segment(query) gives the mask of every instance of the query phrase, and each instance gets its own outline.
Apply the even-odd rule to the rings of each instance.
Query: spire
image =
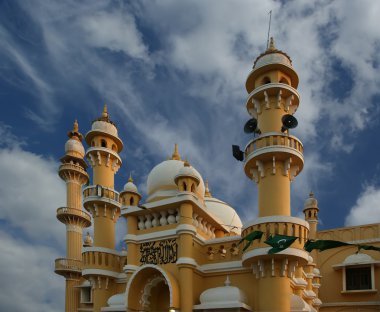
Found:
[[[181,160],[180,155],[178,151],[178,145],[176,142],[174,149],[174,153],[173,151],[172,158],[170,159],[175,160]]]
[[[277,49],[275,47],[274,39],[272,36],[270,39],[270,43],[268,48],[267,51],[276,51]]]
[[[205,197],[212,197],[212,195],[209,189],[208,179],[207,181],[206,179],[205,184]]]
[[[227,287],[231,285],[230,279],[228,274],[224,283],[225,286]]]
[[[107,106],[107,104],[104,104],[103,113],[102,111],[101,117],[100,117],[94,121],[104,121],[112,124],[114,123],[110,120],[108,111]]]
[[[131,172],[128,180],[128,182],[134,183],[133,182],[132,176]]]
[[[82,141],[83,137],[81,133],[79,131],[79,126],[76,118],[73,125],[73,129],[67,133],[67,134],[70,139],[75,139],[81,141]]]
[[[310,198],[314,198],[314,193],[311,191],[310,190],[309,196]]]
[[[108,118],[108,115],[107,106],[105,103],[103,110],[102,117],[104,118]]]

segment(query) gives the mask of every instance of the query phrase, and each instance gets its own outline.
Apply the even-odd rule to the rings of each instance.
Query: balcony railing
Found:
[[[293,149],[297,151],[302,155],[303,153],[303,146],[301,142],[297,138],[292,136],[279,133],[267,133],[269,134],[264,134],[248,143],[245,149],[245,153],[246,157],[253,153],[254,153],[263,148],[270,147],[284,147]]]
[[[82,262],[81,260],[71,259],[61,258],[59,258],[55,260],[55,271],[56,273],[65,272],[81,272],[83,267]]]
[[[89,197],[101,197],[109,199],[114,201],[119,202],[119,193],[113,189],[99,185],[93,185],[86,187],[83,191],[83,195],[85,200]]]
[[[66,207],[62,207],[57,209],[57,217],[58,219],[61,217],[68,215],[79,216],[83,218],[87,221],[91,223],[91,218],[90,214],[80,209],[70,208]]]

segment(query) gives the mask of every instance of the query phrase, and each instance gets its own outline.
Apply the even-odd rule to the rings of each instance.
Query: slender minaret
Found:
[[[313,192],[310,192],[309,197],[305,202],[303,211],[305,215],[305,220],[309,223],[310,227],[309,239],[311,239],[315,240],[317,235],[318,217],[319,208],[318,207],[318,202],[316,198],[314,196]]]
[[[258,280],[257,293],[251,293],[257,299],[254,311],[265,312],[290,312],[290,303],[291,289],[289,277],[293,274],[295,267],[306,263],[309,255],[302,249],[308,234],[308,223],[302,219],[291,217],[290,194],[290,184],[303,168],[303,147],[301,142],[289,133],[289,129],[296,125],[296,120],[292,116],[297,110],[299,103],[299,96],[296,89],[298,85],[298,77],[287,54],[275,48],[272,37],[267,50],[257,58],[246,82],[246,87],[248,94],[247,109],[252,119],[250,125],[253,138],[246,146],[244,153],[244,169],[247,176],[257,183],[258,191],[258,201],[259,217],[253,221],[245,224],[242,237],[255,230],[265,232],[260,241],[256,241],[243,255],[243,266],[252,266]],[[276,234],[300,237],[290,247],[277,254],[268,255],[269,247],[263,241]],[[254,132],[259,135],[254,137]]]
[[[84,160],[84,148],[81,142],[82,136],[78,130],[78,124],[76,120],[72,131],[68,132],[69,139],[65,145],[65,154],[61,159],[61,165],[59,168],[59,176],[66,182],[67,192],[67,202],[66,207],[62,207],[57,210],[57,219],[66,225],[66,235],[67,251],[66,258],[55,260],[55,273],[62,275],[66,278],[66,288],[65,311],[70,312],[77,311],[79,303],[79,289],[75,287],[79,285],[81,276],[82,258],[82,229],[91,226],[91,216],[82,209],[82,186],[88,182],[88,175],[86,171],[87,166]]]
[[[83,253],[84,263],[83,275],[91,281],[93,289],[93,312],[100,312],[101,307],[106,306],[108,298],[112,295],[116,287],[114,281],[120,269],[118,263],[120,260],[115,250],[115,225],[120,213],[119,193],[114,188],[114,176],[122,164],[119,154],[123,147],[122,142],[118,136],[117,128],[110,119],[105,105],[101,117],[93,121],[91,130],[86,134],[85,138],[86,142],[89,147],[86,153],[86,156],[93,170],[93,179],[92,184],[83,190],[84,200],[83,204],[86,210],[90,212],[93,218],[94,228],[94,236],[93,247],[85,248]]]

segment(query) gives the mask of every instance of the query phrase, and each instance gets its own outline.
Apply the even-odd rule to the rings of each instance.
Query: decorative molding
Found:
[[[107,276],[111,277],[116,278],[118,277],[119,273],[112,271],[100,269],[83,269],[82,272],[82,276],[91,275],[95,275],[99,277],[102,276],[108,277]]]
[[[198,267],[198,265],[196,261],[192,258],[186,257],[181,257],[176,261],[176,265],[189,265],[194,267]]]
[[[269,216],[265,217],[260,217],[248,222],[243,225],[243,231],[248,228],[255,225],[267,223],[288,223],[297,224],[305,227],[309,230],[309,223],[306,221],[300,218],[289,216]]]
[[[118,256],[127,256],[127,252],[125,251],[118,251],[113,249],[102,247],[83,247],[82,249],[82,253],[87,252],[102,252],[112,254]]]
[[[72,224],[66,224],[66,231],[70,232],[74,232],[78,233],[82,235],[83,228],[81,226]]]

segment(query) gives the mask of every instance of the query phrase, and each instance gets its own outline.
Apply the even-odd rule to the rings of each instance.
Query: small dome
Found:
[[[287,54],[280,50],[276,49],[273,38],[274,37],[270,38],[270,44],[267,50],[263,53],[257,57],[254,63],[254,68],[258,68],[269,64],[283,64],[287,66],[292,67],[291,59],[290,58]]]
[[[83,158],[85,154],[85,152],[84,148],[82,144],[79,140],[72,138],[70,138],[65,144],[65,153],[79,158]]]
[[[113,306],[125,306],[126,304],[126,294],[124,293],[120,293],[122,294],[117,294],[110,297],[107,302],[108,306],[112,307]]]
[[[343,262],[344,265],[353,265],[365,263],[371,263],[375,261],[372,257],[366,254],[362,253],[356,253],[358,254],[354,254],[347,257],[345,259]]]
[[[230,286],[230,282],[228,276],[225,282],[225,286],[221,287],[211,288],[206,290],[202,293],[200,297],[200,301],[202,305],[207,305],[211,306],[215,304],[219,306],[227,305],[229,306],[234,305],[238,306],[243,303],[246,304],[247,298],[243,292],[243,291],[236,287]]]
[[[83,246],[86,247],[92,247],[93,243],[93,241],[92,237],[91,237],[89,232],[87,232],[84,242]]]
[[[175,183],[177,183],[177,180],[182,177],[190,177],[194,178],[197,182],[198,185],[200,181],[200,180],[198,176],[199,175],[197,171],[186,162],[185,162],[183,166],[179,171],[179,172],[175,177]]]
[[[123,190],[123,191],[127,192],[131,192],[136,193],[138,194],[138,190],[136,185],[133,182],[133,180],[131,176],[130,176],[127,183],[124,185]]]
[[[304,205],[304,209],[313,208],[317,208],[318,210],[318,202],[316,198],[314,196],[313,192],[310,192],[308,200],[307,198]]]
[[[147,191],[148,197],[147,202],[156,200],[168,197],[175,196],[178,192],[178,188],[175,182],[175,178],[180,172],[184,167],[184,161],[176,159],[171,159],[162,162],[154,167],[149,174],[147,180]],[[199,178],[199,184],[197,190],[197,194],[201,197],[203,197],[205,192],[205,186],[202,178],[198,171],[194,168],[190,166],[191,173],[195,175],[198,180]]]
[[[94,121],[93,121],[91,129],[85,136],[86,142],[89,146],[91,146],[91,142],[93,137],[97,135],[104,135],[110,137],[114,140],[118,147],[118,152],[122,151],[123,145],[123,144],[121,140],[118,136],[118,132],[116,127],[114,123],[109,119],[109,115],[107,110],[107,106],[105,104],[103,112],[101,117]]]
[[[205,203],[206,207],[209,212],[217,217],[222,221],[223,225],[229,226],[231,231],[239,235],[241,234],[242,223],[240,218],[234,208],[233,208],[226,203],[216,198],[212,197],[205,197]]]
[[[314,275],[319,276],[320,274],[320,270],[318,268],[314,268],[313,271]]]

